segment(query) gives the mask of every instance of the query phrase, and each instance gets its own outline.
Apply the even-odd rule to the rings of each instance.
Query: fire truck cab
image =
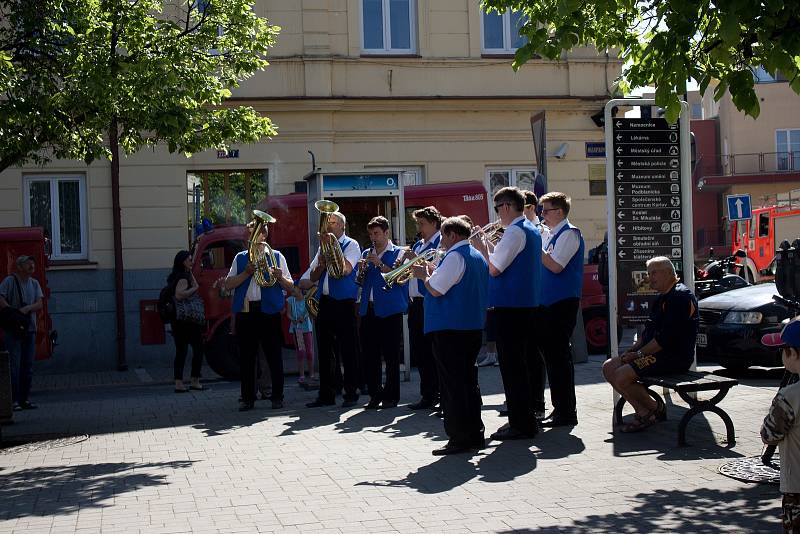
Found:
[[[751,283],[757,283],[769,277],[768,268],[774,257],[777,248],[783,240],[791,241],[800,236],[800,209],[792,209],[784,207],[771,206],[752,209],[752,217],[748,220],[734,222],[731,231],[732,242],[731,255],[740,249],[746,251],[747,257],[743,260],[744,268],[743,276]]]

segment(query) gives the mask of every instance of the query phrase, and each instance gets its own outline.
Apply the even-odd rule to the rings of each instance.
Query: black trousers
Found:
[[[183,380],[183,376],[184,368],[189,346],[192,347],[191,378],[200,378],[204,350],[202,337],[203,327],[197,324],[183,321],[176,321],[171,324],[172,333],[176,348],[176,353],[174,361],[174,380]]]
[[[343,399],[355,401],[359,397],[357,389],[359,385],[358,353],[356,349],[355,316],[354,299],[336,300],[324,295],[320,297],[318,316],[316,321],[318,349],[318,361],[320,377],[320,385],[318,400],[322,402],[331,403],[335,401],[336,392],[338,388],[336,383],[337,347],[343,370],[342,379],[344,391]]]
[[[441,399],[443,410],[445,431],[449,438],[449,443],[455,445],[471,445],[484,436],[484,426],[481,419],[481,398],[478,381],[478,369],[475,365],[482,342],[482,330],[445,330],[432,332],[433,347],[441,391]]]
[[[249,312],[236,313],[236,335],[239,347],[241,366],[241,397],[244,402],[254,402],[256,389],[257,359],[258,347],[263,350],[270,371],[272,386],[272,395],[271,400],[279,401],[283,400],[284,377],[282,353],[282,326],[280,313],[269,314],[260,312],[260,303],[251,301]]]
[[[420,393],[422,398],[434,402],[438,402],[440,395],[440,391],[437,367],[433,353],[431,336],[424,334],[424,313],[423,298],[412,298],[409,304],[408,317],[409,339],[411,359],[416,361],[420,377]],[[414,279],[409,283],[415,283]]]
[[[528,375],[531,388],[532,404],[534,412],[546,412],[544,392],[547,378],[545,361],[542,352],[542,339],[546,332],[543,328],[543,307],[538,307],[534,309],[532,322],[528,326],[529,333],[527,349],[527,361],[531,362],[528,366]]]
[[[360,330],[361,346],[363,353],[362,361],[365,365],[364,374],[372,401],[398,404],[400,396],[400,379],[399,366],[400,350],[402,342],[402,312],[383,318],[376,316],[371,304],[366,315],[361,317]],[[385,384],[382,383],[382,359],[386,364],[386,377]]]
[[[570,343],[570,339],[574,329],[580,302],[580,298],[568,298],[544,307],[542,314],[545,335],[541,337],[543,353],[546,365],[554,414],[560,417],[569,418],[576,418],[576,405],[574,371],[574,365]]]
[[[541,358],[535,359],[531,342],[535,312],[535,307],[520,308],[504,307],[495,307],[493,311],[495,321],[496,343],[501,374],[505,391],[510,426],[522,432],[533,433],[538,429],[535,414],[533,387],[531,376],[541,374]]]

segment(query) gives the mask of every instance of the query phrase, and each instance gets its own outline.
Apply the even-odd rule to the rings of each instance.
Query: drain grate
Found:
[[[0,455],[6,455],[46,450],[64,447],[80,443],[89,439],[89,435],[40,434],[36,435],[21,436],[10,438],[4,438],[0,444]]]
[[[718,470],[722,475],[741,481],[749,482],[773,484],[777,485],[780,481],[780,475],[779,468],[780,462],[777,452],[771,461],[775,468],[763,464],[760,456],[747,457],[734,459],[720,466]]]

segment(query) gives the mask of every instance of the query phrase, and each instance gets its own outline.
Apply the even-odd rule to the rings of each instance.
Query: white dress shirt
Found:
[[[345,260],[355,269],[361,257],[361,249],[357,242],[353,239],[353,243],[346,248],[343,252]],[[320,250],[319,247],[307,271],[300,278],[310,280],[310,272],[318,265],[319,261]],[[329,295],[329,276],[325,276],[322,289],[322,295]],[[344,246],[345,233],[339,240],[340,248]]]
[[[256,283],[255,276],[251,276],[247,290],[245,300],[250,301],[261,301],[261,287]],[[280,251],[273,249],[278,258],[278,264],[285,278],[292,279],[286,260]],[[237,268],[237,262],[235,258],[228,273],[228,277],[232,277],[241,274]],[[241,254],[246,254],[246,250],[237,254],[237,256]]]
[[[498,271],[503,272],[513,261],[516,257],[526,247],[526,236],[525,231],[515,225],[520,221],[525,220],[524,214],[513,220],[505,230],[500,240],[495,247],[493,252],[489,253],[489,261]]]
[[[397,247],[390,239],[387,245],[384,249],[379,255],[378,253],[378,258],[382,261],[383,256],[388,252],[394,251]],[[374,288],[371,288],[369,297],[369,301],[372,302],[374,301],[373,295],[374,291]],[[388,266],[391,267],[391,265]]]
[[[580,240],[576,231],[566,231],[560,236],[556,242],[555,247],[551,245],[552,240],[565,225],[569,224],[568,219],[565,219],[551,229],[545,237],[543,234],[543,250],[550,253],[550,257],[564,269],[580,247]]]
[[[440,294],[444,295],[455,285],[460,282],[464,274],[466,267],[465,259],[459,253],[449,253],[456,249],[464,246],[469,247],[469,240],[463,240],[456,243],[448,250],[446,255],[439,265],[433,272],[428,280],[429,285]]]
[[[416,279],[413,280],[408,283],[409,289],[409,298],[420,298],[424,296],[419,292],[417,281]],[[412,249],[415,253],[419,254],[420,250],[424,249],[430,243],[440,237],[440,232],[438,231],[429,238],[430,239],[424,241],[418,246],[413,247]]]

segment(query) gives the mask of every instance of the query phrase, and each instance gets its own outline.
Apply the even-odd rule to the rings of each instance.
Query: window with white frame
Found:
[[[776,130],[776,146],[777,170],[800,170],[800,129],[784,129],[782,130]]]
[[[508,186],[515,186],[521,189],[534,191],[536,179],[536,170],[532,168],[492,168],[486,170],[486,183],[488,194],[488,204],[490,217],[494,219],[496,216],[493,209],[493,199],[495,194],[502,188]]]
[[[410,54],[415,52],[416,0],[361,0],[362,30],[362,52],[369,54]]]
[[[522,12],[509,9],[502,14],[495,11],[488,12],[482,11],[481,15],[482,49],[483,53],[492,54],[512,54],[527,43],[527,38],[520,35],[519,30],[527,21],[527,17]]]
[[[24,212],[25,224],[28,226],[43,227],[45,236],[51,241],[51,260],[75,260],[88,258],[86,187],[85,175],[29,175],[24,177],[25,207]]]

